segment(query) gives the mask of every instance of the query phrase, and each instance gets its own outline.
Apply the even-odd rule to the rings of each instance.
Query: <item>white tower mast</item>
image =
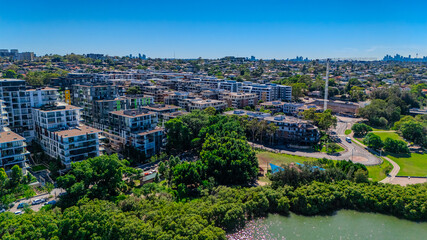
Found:
[[[329,79],[328,81],[329,75],[329,60],[331,59],[327,59],[326,68],[326,78],[325,85],[324,102],[324,111],[328,110],[327,109],[328,95],[328,89]]]

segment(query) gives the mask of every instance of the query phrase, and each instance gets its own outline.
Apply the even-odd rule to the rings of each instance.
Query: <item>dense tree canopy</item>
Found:
[[[375,149],[381,149],[383,147],[383,143],[381,139],[378,135],[376,135],[373,133],[369,133],[364,139],[363,141],[367,146],[372,148]]]
[[[371,127],[364,123],[355,123],[351,128],[356,136],[365,136],[368,132],[372,131],[372,127]]]
[[[278,185],[274,187],[239,188],[219,187],[215,188],[207,195],[185,202],[176,202],[171,195],[155,185],[151,185],[144,191],[134,196],[129,196],[115,203],[104,200],[82,200],[75,206],[66,209],[62,212],[58,209],[27,213],[17,216],[9,212],[0,214],[0,238],[5,239],[159,239],[226,239],[224,230],[228,231],[244,226],[246,220],[256,217],[265,216],[269,213],[276,213],[287,215],[290,210],[296,213],[307,215],[326,214],[343,208],[387,214],[412,220],[427,220],[427,184],[410,185],[405,187],[398,185],[371,183],[358,183],[346,181],[328,183],[314,182],[309,184],[296,187]]]
[[[67,194],[63,196],[64,200],[62,202],[68,206],[73,204],[85,197],[92,199],[109,199],[118,195],[122,192],[127,190],[127,185],[123,179],[125,175],[129,176],[137,173],[137,170],[126,166],[128,163],[124,160],[119,160],[117,155],[115,154],[110,156],[104,155],[79,162],[74,162],[69,173],[64,176],[59,177],[57,180],[58,187],[66,189]]]
[[[233,136],[236,134],[231,134],[228,136],[221,137],[217,136],[209,136],[203,146],[203,149],[200,154],[201,160],[206,166],[206,172],[207,176],[212,176],[218,184],[225,185],[246,185],[255,181],[258,173],[258,161],[254,152],[244,138],[240,138]]]

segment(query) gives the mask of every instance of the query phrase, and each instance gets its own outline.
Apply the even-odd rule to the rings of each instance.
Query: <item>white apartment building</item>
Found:
[[[193,100],[188,102],[188,107],[187,105],[188,111],[199,110],[203,110],[209,107],[212,107],[216,109],[214,110],[220,111],[224,110],[227,106],[226,102],[225,101],[217,100],[210,100],[212,99],[205,100],[199,99],[195,99]]]
[[[64,165],[69,168],[71,163],[75,161],[79,161],[99,155],[99,136],[100,130],[84,125],[79,124],[80,120],[80,114],[81,108],[70,105],[64,105],[58,106],[50,105],[46,105],[33,110],[34,119],[37,136],[41,145],[47,154],[53,158],[59,158]]]
[[[118,148],[122,148],[126,145],[132,146],[139,150],[144,152],[147,157],[152,156],[159,152],[163,144],[163,138],[164,136],[162,128],[157,127],[158,120],[158,113],[143,109],[134,109],[132,110],[128,110],[114,111],[109,113],[111,130],[104,134],[109,138],[111,143]]]
[[[223,100],[227,103],[228,107],[239,108],[243,108],[247,106],[255,106],[257,102],[257,95],[254,93],[231,92],[224,92],[219,94],[219,100]]]
[[[11,131],[4,131],[0,133],[0,168],[4,168],[7,173],[9,173],[11,168],[15,165],[17,165],[23,169],[24,175],[26,172],[28,157],[29,153],[26,148],[25,138]]]
[[[64,165],[69,168],[72,162],[80,161],[85,159],[94,157],[99,156],[99,136],[100,130],[85,125],[81,125],[76,127],[65,130],[55,131],[46,131],[41,136],[43,144],[45,150],[48,155],[54,158],[59,158]]]
[[[26,86],[24,80],[14,79],[0,79],[0,100],[3,100],[8,117],[9,126],[11,130],[27,139],[27,141],[31,140],[34,135],[34,130],[31,113],[31,109],[29,97],[26,91]]]
[[[300,103],[284,103],[283,108],[283,112],[286,114],[294,115],[298,113],[298,109],[304,106],[304,104]]]
[[[30,106],[33,108],[37,108],[47,104],[53,105],[54,104],[58,101],[59,93],[58,94],[58,89],[54,88],[47,87],[43,88],[31,89],[27,90],[30,102]]]
[[[8,125],[8,115],[6,111],[6,107],[3,100],[0,100],[0,132],[5,131],[5,129]]]

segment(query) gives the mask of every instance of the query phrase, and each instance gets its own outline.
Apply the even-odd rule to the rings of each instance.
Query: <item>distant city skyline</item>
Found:
[[[382,59],[385,55],[420,56],[427,56],[427,20],[423,12],[427,7],[427,3],[423,1],[369,1],[363,0],[352,3],[339,1],[314,1],[290,2],[266,0],[261,3],[253,1],[217,1],[213,2],[195,1],[178,2],[174,1],[146,2],[123,0],[118,5],[116,1],[84,1],[62,2],[47,0],[35,2],[24,0],[18,6],[12,1],[2,2],[3,10],[0,16],[0,27],[2,31],[0,39],[0,48],[17,49],[23,52],[32,51],[38,55],[74,53],[78,54],[97,53],[119,56],[142,53],[152,58],[220,58],[226,56],[256,57],[263,59],[283,59],[303,56],[312,59],[337,58],[363,58]]]

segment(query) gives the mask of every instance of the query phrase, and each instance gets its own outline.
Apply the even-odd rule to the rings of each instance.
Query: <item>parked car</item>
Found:
[[[18,215],[22,214],[22,211],[17,211],[13,214]]]
[[[6,210],[2,208],[1,210],[0,208],[0,213],[2,213],[6,211]]]
[[[39,199],[36,199],[32,201],[32,205],[37,205],[43,202]]]
[[[56,200],[52,200],[47,202],[43,205],[55,205],[57,201]]]
[[[28,207],[30,205],[27,203],[20,203],[17,207],[17,209],[21,209],[25,207]]]

